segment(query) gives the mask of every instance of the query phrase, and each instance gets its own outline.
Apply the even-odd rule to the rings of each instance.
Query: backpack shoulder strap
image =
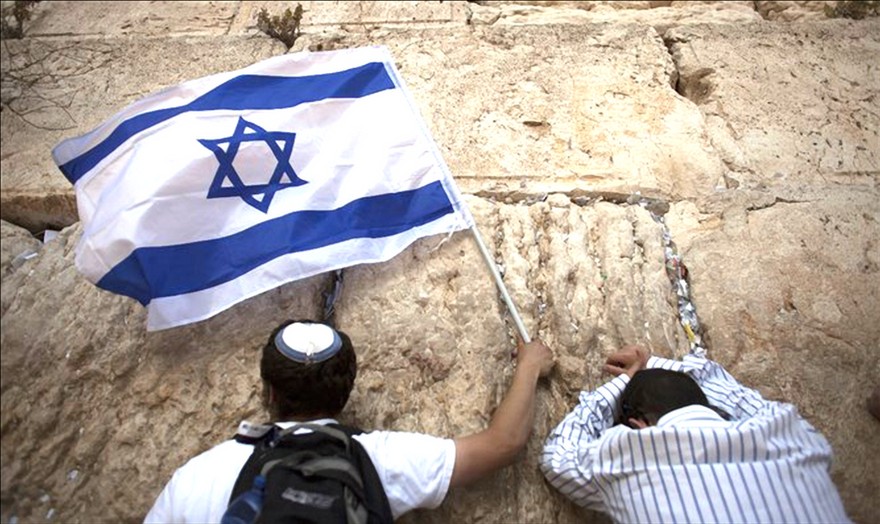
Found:
[[[364,485],[364,491],[369,513],[369,522],[378,524],[393,523],[393,518],[389,502],[377,471],[369,455],[357,439],[351,438],[351,454],[361,474]],[[335,428],[350,436],[358,435],[364,433],[362,429],[340,424],[329,424],[330,427]]]
[[[240,443],[253,445],[267,438],[273,438],[275,433],[281,429],[273,424],[257,424],[246,421],[242,421],[239,425],[236,433],[233,438]]]
[[[254,450],[240,471],[235,483],[228,503],[230,504],[242,493],[250,489],[256,476],[261,473],[262,464],[266,462],[266,458],[273,449],[272,445],[283,428],[269,424],[254,425],[243,422],[234,438],[237,442],[254,446]]]

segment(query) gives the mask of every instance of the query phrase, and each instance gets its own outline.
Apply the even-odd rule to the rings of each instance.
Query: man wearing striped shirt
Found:
[[[800,416],[793,405],[765,400],[759,393],[738,383],[722,366],[696,353],[677,361],[650,356],[644,348],[628,346],[609,357],[604,369],[617,377],[592,392],[581,392],[578,404],[551,433],[544,446],[541,468],[552,485],[581,506],[607,513],[618,522],[849,522],[836,489],[829,476],[832,450],[825,438]]]

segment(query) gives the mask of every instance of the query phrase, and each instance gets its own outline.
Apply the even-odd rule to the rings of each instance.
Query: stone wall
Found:
[[[542,440],[574,403],[580,389],[601,385],[600,363],[623,343],[644,343],[663,356],[679,356],[687,352],[663,258],[661,216],[690,271],[692,291],[711,357],[770,398],[794,402],[835,447],[833,476],[853,520],[873,522],[879,464],[880,426],[864,409],[865,396],[880,383],[880,194],[878,190],[880,22],[826,19],[823,2],[305,2],[304,33],[291,52],[379,44],[388,46],[499,265],[530,332],[553,347],[558,367],[540,387],[533,435],[521,462],[465,490],[453,490],[439,509],[405,516],[407,522],[576,522],[606,518],[577,508],[547,486],[536,466]],[[284,318],[319,316],[326,275],[279,287],[198,324],[147,334],[144,310],[131,300],[100,291],[75,271],[72,252],[81,233],[73,191],[51,160],[51,149],[61,140],[87,131],[137,98],[181,81],[237,68],[286,52],[285,46],[256,30],[254,17],[262,6],[276,12],[288,4],[268,2],[46,2],[38,4],[21,40],[3,40],[2,47],[0,312],[2,471],[0,506],[2,522],[140,521],[176,466],[229,436],[241,418],[262,419],[257,363],[265,335]],[[361,373],[344,417],[356,425],[457,436],[484,428],[510,381],[513,327],[471,237],[460,234],[420,240],[388,263],[347,268],[337,323],[358,346]],[[43,244],[46,229],[62,232]]]

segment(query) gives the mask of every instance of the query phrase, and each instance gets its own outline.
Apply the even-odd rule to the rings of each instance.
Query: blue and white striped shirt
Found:
[[[616,522],[849,522],[837,491],[829,475],[832,452],[828,441],[799,415],[794,405],[764,400],[759,393],[738,383],[721,365],[696,355],[687,355],[681,362],[651,356],[647,365],[685,372],[699,383],[711,404],[732,414],[732,421],[725,421],[715,412],[698,404],[675,410],[660,418],[658,424],[638,431],[614,423],[617,402],[630,378],[624,373],[592,392],[581,392],[578,406],[555,428],[544,445],[541,468],[551,484],[579,505],[608,513]]]

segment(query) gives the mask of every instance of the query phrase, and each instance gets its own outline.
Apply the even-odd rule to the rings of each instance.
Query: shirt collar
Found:
[[[330,418],[323,418],[314,420],[302,422],[291,421],[277,422],[275,424],[283,429],[287,429],[295,424],[301,423],[322,424],[320,425],[334,424],[338,423],[336,419]]]
[[[670,412],[662,416],[657,423],[656,427],[678,427],[697,426],[701,427],[712,426],[727,425],[728,423],[715,411],[707,407],[699,405],[690,405]]]

